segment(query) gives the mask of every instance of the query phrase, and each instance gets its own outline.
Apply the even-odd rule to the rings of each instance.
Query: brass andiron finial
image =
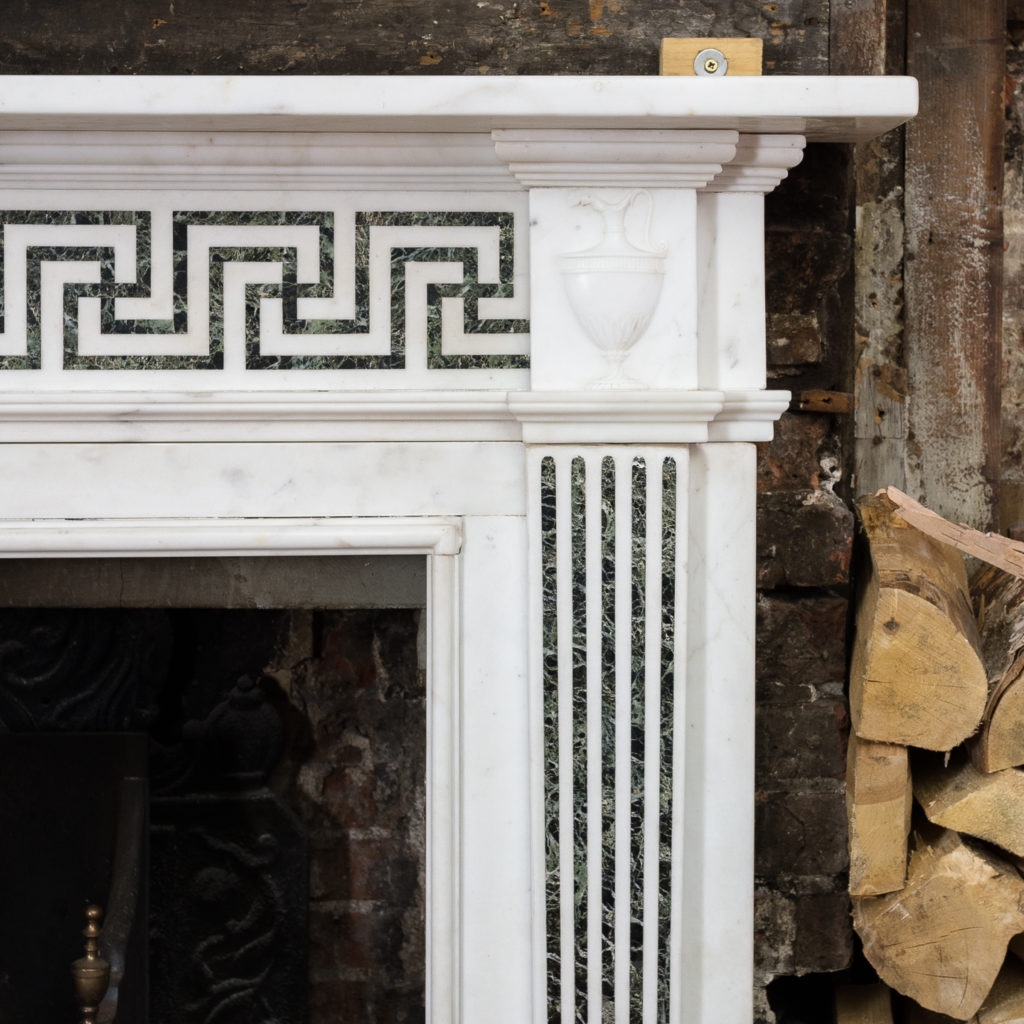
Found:
[[[95,905],[89,905],[86,909],[87,924],[82,934],[86,937],[85,956],[74,961],[71,968],[77,999],[81,1007],[82,1015],[81,1024],[95,1024],[97,1012],[105,994],[110,980],[110,964],[98,954],[98,942],[101,930],[99,924],[103,909]]]

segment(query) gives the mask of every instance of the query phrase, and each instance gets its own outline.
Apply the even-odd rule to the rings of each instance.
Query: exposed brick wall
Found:
[[[775,978],[838,971],[849,966],[854,948],[846,887],[847,856],[844,793],[845,753],[848,717],[845,687],[850,572],[854,519],[838,490],[848,473],[843,419],[835,415],[793,412],[783,416],[773,441],[758,447],[758,535],[755,952],[758,986],[768,986]],[[848,391],[850,245],[847,220],[847,151],[838,147],[810,147],[805,160],[767,203],[769,372],[775,386],[798,392],[809,388]],[[767,991],[755,991],[755,1021],[775,1021]]]
[[[336,1020],[399,1023],[423,1020],[425,973],[425,676],[417,658],[418,611],[291,612],[289,634],[269,671],[287,696],[291,739],[274,783],[307,828],[310,854],[310,1024],[333,1024]]]

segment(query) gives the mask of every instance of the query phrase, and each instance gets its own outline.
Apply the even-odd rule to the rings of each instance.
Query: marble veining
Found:
[[[540,466],[540,500],[543,674],[545,840],[545,906],[547,947],[548,1019],[554,1024],[560,1020],[561,1012],[560,884],[559,789],[558,740],[559,736],[557,586],[556,561],[557,552],[555,459],[545,456]]]
[[[657,976],[658,982],[658,1004],[657,1021],[665,1023],[669,1019],[670,933],[672,895],[671,888],[671,868],[673,780],[673,743],[676,622],[675,596],[678,552],[676,535],[678,474],[676,458],[664,458],[662,465],[662,537],[662,599],[660,689],[660,753],[658,845],[659,855]]]
[[[561,1024],[570,1017],[580,1024],[615,1013],[617,984],[629,985],[623,1001],[630,1022],[668,1020],[670,969],[673,721],[677,552],[676,516],[678,468],[675,457],[638,455],[627,461],[599,453],[568,458],[565,492],[556,487],[556,457],[542,458],[540,500],[544,681],[545,775],[549,1020]],[[562,588],[561,599],[571,601],[571,645],[561,655],[571,657],[571,700],[559,704],[558,587],[557,545],[570,545],[571,586]],[[565,899],[571,899],[574,994],[563,992],[561,935]],[[631,567],[624,580],[617,568],[616,551],[618,530],[627,530]],[[570,729],[573,761],[570,774],[560,773],[559,729]],[[628,678],[616,680],[616,640],[624,636],[629,645]],[[572,886],[563,890],[560,875],[564,843],[571,843]],[[629,586],[628,625],[617,621],[617,587]],[[615,775],[625,767],[629,778],[629,805],[619,806]],[[628,698],[629,733],[616,735],[617,706]],[[615,920],[628,916],[627,946],[618,948]],[[616,840],[617,818],[626,815],[629,839],[624,849]],[[571,801],[572,834],[559,833],[565,800]],[[628,862],[628,891],[617,892],[616,867]],[[560,518],[567,535],[560,536],[557,506],[567,500],[570,510]],[[647,663],[652,649],[658,658],[652,683]],[[588,572],[588,556],[600,559],[599,573]],[[649,608],[649,581],[661,600]],[[601,628],[588,632],[588,616],[596,616]],[[658,516],[649,520],[649,502],[659,503]],[[588,522],[600,531],[588,545]],[[660,534],[649,534],[650,524],[661,519]],[[645,942],[645,929],[656,929],[656,940]],[[626,521],[616,514],[616,504],[629,510]],[[588,515],[588,499],[601,506]],[[567,778],[571,778],[571,794],[563,791]]]
[[[244,365],[247,370],[402,369],[406,366],[407,266],[420,263],[462,264],[462,280],[429,282],[426,297],[427,369],[524,369],[530,360],[523,352],[495,352],[492,342],[475,352],[447,352],[443,343],[443,305],[453,299],[461,301],[463,337],[524,334],[530,329],[526,319],[480,316],[480,301],[513,297],[514,214],[510,212],[438,211],[361,211],[354,214],[354,315],[347,319],[299,316],[300,301],[334,297],[335,217],[330,211],[230,210],[180,210],[172,213],[172,294],[170,315],[165,318],[127,318],[117,316],[116,300],[152,297],[153,237],[151,212],[143,210],[11,210],[0,213],[3,226],[39,226],[38,241],[54,238],[54,226],[129,227],[134,228],[134,281],[124,281],[125,267],[117,267],[115,244],[81,240],[25,246],[25,340],[23,353],[0,353],[0,369],[40,369],[43,308],[42,265],[75,261],[98,264],[99,280],[67,280],[63,287],[63,368],[77,370],[216,370],[224,368],[225,270],[228,264],[267,264],[267,280],[244,285]],[[263,319],[266,300],[277,300],[281,307],[281,329],[284,336],[350,336],[357,340],[368,333],[372,314],[370,245],[373,229],[380,228],[494,228],[497,241],[498,282],[480,281],[479,245],[446,243],[390,246],[388,293],[390,297],[390,344],[387,353],[269,354],[264,351]],[[305,227],[317,230],[318,280],[314,283],[299,282],[299,254],[294,246],[273,244],[274,233],[254,234],[252,244],[208,245],[208,255],[190,241],[191,228]],[[208,260],[209,296],[202,300],[208,317],[208,343],[201,354],[176,354],[165,339],[187,335],[197,299],[190,302],[190,260]],[[99,301],[99,337],[130,336],[132,352],[86,353],[80,343],[80,301],[85,298]],[[7,327],[14,318],[9,299],[0,295],[0,325]],[[0,247],[0,273],[3,269],[5,245]]]
[[[601,592],[602,624],[601,646],[602,742],[601,782],[602,802],[602,946],[601,951],[604,1004],[610,1010],[614,994],[615,962],[615,859],[616,855],[615,828],[616,801],[615,770],[615,723],[617,699],[615,680],[616,517],[615,510],[616,467],[614,458],[607,456],[601,460]]]
[[[586,501],[585,492],[587,468],[584,457],[574,457],[570,469],[570,513],[572,556],[572,705],[573,765],[574,921],[576,981],[575,994],[575,1014],[578,1024],[587,1024],[587,978],[589,953],[587,943],[589,908],[589,876],[587,859],[588,831],[587,781],[588,763],[588,689],[586,649],[587,641],[586,548]]]
[[[630,1020],[638,1024],[642,1018],[645,902],[644,895],[644,848],[647,823],[645,819],[645,749],[647,714],[645,686],[646,602],[646,552],[647,470],[645,458],[633,458],[631,468],[631,592],[630,665],[631,686],[630,815]]]

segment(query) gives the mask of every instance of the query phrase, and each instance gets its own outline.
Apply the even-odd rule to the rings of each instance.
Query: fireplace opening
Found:
[[[424,1020],[425,960],[426,736],[425,643],[426,566],[423,557],[337,557],[8,560],[0,573],[0,759],[15,769],[0,773],[1,869],[23,898],[0,908],[0,963],[32,965],[30,977],[0,970],[0,1022],[75,1020],[69,961],[82,952],[85,901],[101,903],[115,931],[127,862],[141,866],[145,882],[133,904],[121,1009],[140,997],[150,1024],[325,1024],[329,1021],[408,1022]],[[125,779],[145,776],[147,824],[135,858],[125,855]],[[30,789],[45,806],[28,815],[16,811]],[[146,986],[127,977],[141,946]],[[32,740],[49,745],[41,757],[23,752]],[[61,869],[63,863],[92,864],[91,873]],[[33,852],[33,842],[46,844],[47,857]],[[95,813],[73,815],[85,801]]]

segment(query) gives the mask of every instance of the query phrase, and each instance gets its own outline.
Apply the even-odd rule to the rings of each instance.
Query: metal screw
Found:
[[[728,67],[728,60],[720,50],[712,48],[706,48],[698,53],[694,61],[694,70],[697,75],[708,77],[719,77],[726,74]]]

